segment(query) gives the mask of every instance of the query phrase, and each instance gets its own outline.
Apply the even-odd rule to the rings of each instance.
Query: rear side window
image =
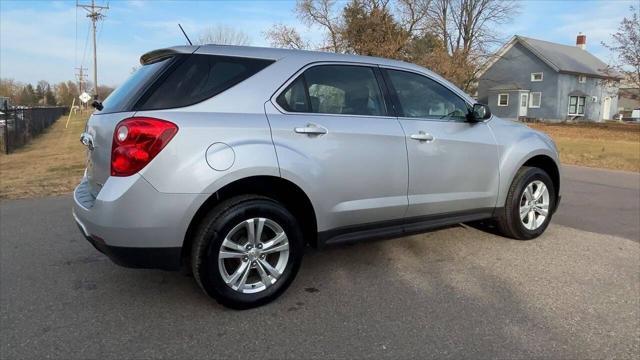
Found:
[[[122,84],[115,90],[104,100],[103,105],[102,113],[106,113],[128,111],[132,109],[135,102],[142,94],[142,93],[153,81],[169,64],[173,58],[165,58],[143,66],[136,71]]]
[[[249,78],[272,63],[272,60],[193,54],[179,58],[167,73],[162,75],[136,105],[136,110],[148,110],[181,107],[192,105],[214,96]]]
[[[277,99],[278,104],[284,109],[291,112],[303,112],[333,114],[384,116],[385,112],[383,97],[375,75],[372,68],[361,66],[339,65],[320,65],[308,69],[285,90]]]

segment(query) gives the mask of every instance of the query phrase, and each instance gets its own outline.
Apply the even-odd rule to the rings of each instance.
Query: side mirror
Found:
[[[491,112],[488,106],[484,104],[476,103],[470,111],[466,119],[470,122],[479,122],[491,118]]]

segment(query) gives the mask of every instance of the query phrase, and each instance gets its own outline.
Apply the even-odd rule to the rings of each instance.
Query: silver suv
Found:
[[[156,50],[141,56],[142,67],[96,108],[81,139],[88,149],[88,162],[84,178],[74,192],[74,217],[86,239],[118,264],[132,267],[170,269],[189,268],[203,290],[222,304],[236,309],[262,305],[276,298],[291,284],[300,266],[306,244],[315,247],[366,239],[398,237],[457,223],[491,219],[504,236],[524,240],[538,237],[546,228],[559,201],[559,166],[557,149],[550,138],[523,125],[493,117],[488,109],[436,74],[413,64],[379,58],[278,49],[210,45]]]

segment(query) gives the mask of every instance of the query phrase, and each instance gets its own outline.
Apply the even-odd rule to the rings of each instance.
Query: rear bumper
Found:
[[[108,179],[96,198],[88,197],[85,179],[74,191],[73,216],[84,237],[98,250],[108,256],[117,264],[128,267],[141,268],[154,268],[170,270],[176,270],[180,268],[182,246],[188,226],[198,208],[206,199],[206,195],[198,194],[169,194],[157,192],[140,174],[128,177]]]
[[[111,246],[107,245],[103,239],[86,233],[81,223],[76,217],[76,223],[87,241],[96,249],[110,258],[115,263],[121,266],[132,268],[163,269],[164,270],[178,270],[180,267],[181,247],[163,248],[138,248]]]

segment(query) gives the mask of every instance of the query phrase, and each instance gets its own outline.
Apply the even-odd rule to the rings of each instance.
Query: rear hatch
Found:
[[[104,102],[102,110],[94,112],[89,119],[85,132],[92,139],[93,147],[89,146],[86,174],[90,192],[95,198],[110,175],[111,171],[111,154],[114,131],[118,123],[123,120],[132,117],[135,113],[134,108],[136,103],[170,65],[176,55],[166,51],[153,58],[142,58],[143,65],[125,82],[112,92]]]
[[[93,149],[89,151],[87,170],[88,190],[95,198],[111,174],[112,148],[115,130],[118,124],[125,119],[142,114],[148,110],[160,110],[180,108],[196,104],[219,94],[247,79],[274,62],[272,59],[247,58],[207,54],[194,54],[196,47],[187,47],[153,51],[142,56],[141,60],[142,66],[104,101],[102,110],[95,112],[89,120],[86,131],[93,144]],[[127,176],[120,173],[116,176]]]

